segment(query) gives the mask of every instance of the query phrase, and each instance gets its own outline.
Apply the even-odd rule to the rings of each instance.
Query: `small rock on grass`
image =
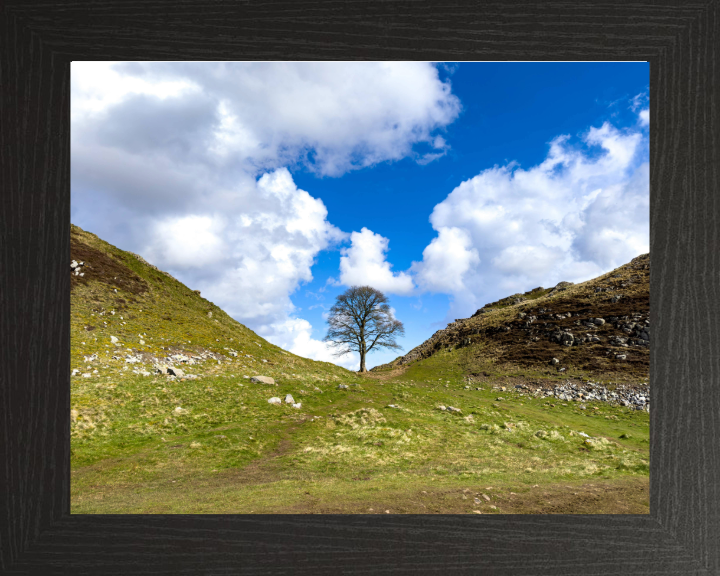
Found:
[[[285,403],[292,404],[296,403],[295,402],[294,399],[291,394],[287,394],[285,398]]]
[[[256,383],[260,383],[272,385],[275,385],[275,382],[273,378],[265,376],[254,376],[249,380],[252,382]]]
[[[282,400],[280,398],[276,397],[273,397],[269,399],[268,402],[272,404],[278,404],[278,405],[282,404]]]

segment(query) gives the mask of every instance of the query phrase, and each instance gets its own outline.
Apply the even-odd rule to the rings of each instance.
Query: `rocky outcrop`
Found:
[[[372,370],[383,370],[427,358],[443,348],[468,346],[481,341],[495,351],[492,355],[499,361],[529,365],[546,364],[555,365],[557,370],[564,371],[565,356],[572,351],[572,365],[589,370],[608,370],[610,361],[614,369],[631,370],[637,376],[649,369],[650,318],[649,305],[649,255],[645,254],[608,274],[577,286],[569,282],[560,282],[551,290],[536,288],[522,295],[514,295],[479,309],[471,318],[455,320],[444,329],[437,331],[427,340],[390,364],[379,366]],[[620,298],[617,293],[620,289],[624,292]]]
[[[83,269],[85,265],[85,263],[81,261],[82,262],[77,262],[76,260],[72,260],[71,263],[71,271],[74,275],[75,276],[85,276]]]

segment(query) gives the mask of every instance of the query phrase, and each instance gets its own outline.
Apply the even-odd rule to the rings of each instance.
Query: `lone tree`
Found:
[[[386,296],[381,292],[369,286],[353,286],[337,297],[335,303],[330,310],[328,319],[329,329],[324,341],[330,342],[330,346],[336,349],[334,356],[338,357],[356,350],[360,355],[360,372],[366,372],[365,358],[367,353],[382,348],[401,350],[401,346],[396,343],[395,336],[404,334],[403,324],[394,318]]]

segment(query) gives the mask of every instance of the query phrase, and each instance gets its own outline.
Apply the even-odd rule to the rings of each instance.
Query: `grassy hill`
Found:
[[[542,513],[648,513],[648,412],[592,399],[546,394],[549,389],[589,386],[606,374],[605,386],[642,387],[647,378],[641,347],[628,348],[626,364],[597,352],[590,361],[581,346],[561,347],[549,340],[533,342],[524,357],[519,343],[506,340],[508,334],[529,339],[539,337],[517,322],[520,309],[539,318],[533,322],[565,326],[565,319],[541,320],[538,306],[562,314],[566,302],[606,302],[578,285],[519,304],[495,302],[496,312],[478,314],[443,333],[442,344],[429,352],[361,376],[332,364],[301,358],[270,344],[195,292],[134,254],[123,251],[74,226],[71,233],[72,283],[71,409],[72,513]],[[292,395],[294,403],[270,404],[267,399]],[[275,385],[251,381],[254,376],[272,377]],[[556,367],[546,363],[548,353],[561,360]],[[594,332],[606,340],[612,335],[601,327]],[[622,288],[629,298],[640,283]],[[608,284],[624,279],[606,274]],[[631,307],[642,313],[641,297]]]
[[[604,381],[623,382],[649,381],[649,253],[633,259],[630,263],[599,277],[576,285],[562,281],[553,289],[536,288],[523,294],[514,295],[483,307],[470,318],[457,320],[405,355],[388,364],[376,367],[375,372],[415,363],[442,350],[469,347],[478,369],[525,373],[535,370],[545,375],[562,371],[567,376],[596,378]]]

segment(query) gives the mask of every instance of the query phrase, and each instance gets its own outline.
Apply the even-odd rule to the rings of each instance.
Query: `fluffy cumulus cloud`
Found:
[[[460,113],[460,102],[451,92],[450,84],[439,81],[437,68],[423,62],[294,63],[121,63],[110,67],[105,63],[73,63],[73,122],[80,122],[89,116],[98,119],[109,107],[136,108],[136,117],[142,114],[136,105],[162,107],[164,116],[172,116],[172,109],[194,102],[197,116],[202,114],[203,102],[212,106],[213,121],[201,123],[204,133],[197,136],[208,157],[219,163],[234,161],[256,169],[266,169],[302,161],[322,175],[340,175],[348,170],[412,156],[422,163],[445,153],[446,143],[435,131],[451,123]],[[154,131],[163,120],[154,121],[152,110],[148,110],[144,117],[151,122],[146,131],[154,134],[153,140],[164,147],[174,140],[167,130]],[[422,155],[413,151],[413,145],[426,143],[433,150]],[[121,130],[135,136],[137,126]],[[181,126],[185,129],[190,121],[183,116]]]
[[[327,211],[322,201],[297,188],[289,172],[283,168],[261,176],[253,190],[254,205],[242,212],[226,215],[219,213],[212,216],[170,216],[156,225],[143,251],[154,262],[162,262],[173,270],[187,273],[210,299],[220,304],[232,316],[261,325],[275,323],[293,310],[290,295],[301,283],[312,279],[311,268],[317,253],[338,242],[345,235],[327,221]]]
[[[455,300],[448,316],[460,317],[472,313],[476,307],[513,292],[524,291],[540,285],[547,287],[562,281],[582,281],[625,263],[640,253],[649,251],[649,175],[647,157],[647,131],[642,128],[621,130],[607,123],[589,129],[583,136],[581,145],[571,145],[569,136],[561,136],[551,141],[547,158],[537,166],[524,169],[513,163],[493,167],[462,183],[434,208],[430,220],[438,235],[424,251],[422,261],[414,263],[412,269],[419,284],[423,289],[451,294]]]
[[[413,269],[416,273],[417,282],[422,289],[434,292],[457,293],[468,289],[464,284],[464,276],[473,266],[477,266],[481,262],[476,249],[472,247],[472,239],[466,230],[453,227],[440,227],[439,233],[423,251],[423,260],[421,264],[415,263]]]
[[[391,269],[391,264],[385,259],[389,243],[388,239],[366,228],[362,228],[361,232],[352,232],[350,238],[352,246],[343,249],[340,261],[340,283],[348,286],[355,285],[367,285],[383,292],[404,295],[410,294],[414,287],[411,276],[405,272],[393,273]]]
[[[447,144],[437,132],[457,118],[461,106],[448,85],[439,79],[437,68],[427,63],[73,63],[71,70],[72,167],[72,220],[119,246],[140,253],[193,288],[197,288],[240,321],[277,343],[285,343],[292,351],[323,360],[331,359],[326,345],[312,338],[308,322],[296,317],[291,295],[302,283],[312,280],[312,266],[320,250],[333,249],[347,236],[330,223],[323,201],[296,187],[288,168],[302,166],[324,176],[338,176],[351,170],[408,157],[422,164],[446,153]],[[413,286],[408,277],[388,273],[399,291]]]
[[[332,349],[325,342],[312,338],[312,325],[306,319],[290,317],[282,321],[261,327],[259,331],[260,335],[282,347],[300,356],[333,363],[355,371],[359,370],[359,355],[355,353],[349,353],[339,357],[335,356]]]

